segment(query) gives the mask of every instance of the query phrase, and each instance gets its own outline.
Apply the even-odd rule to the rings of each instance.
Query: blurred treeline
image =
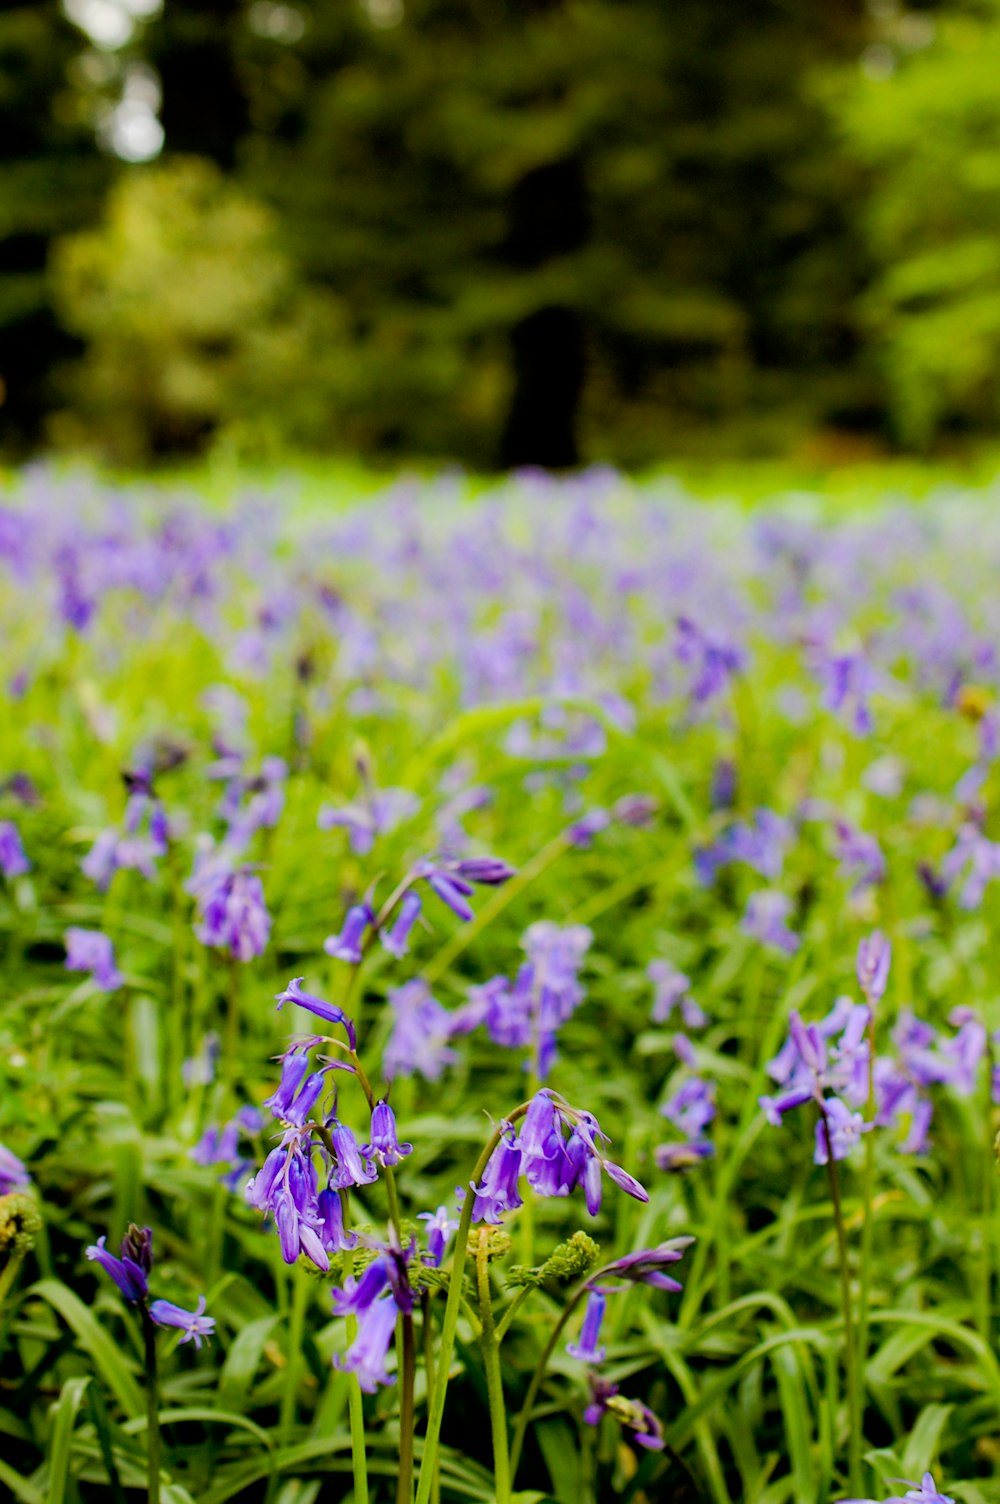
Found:
[[[0,407],[8,455],[55,444],[133,464],[222,444],[256,456],[306,449],[370,457],[443,456],[474,464],[647,463],[681,451],[775,452],[812,433],[863,446],[929,448],[996,431],[1000,405],[1000,0],[907,7],[887,0],[533,0],[34,0],[0,8]]]

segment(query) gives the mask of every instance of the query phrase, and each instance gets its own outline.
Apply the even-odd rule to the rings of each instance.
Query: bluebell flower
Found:
[[[5,877],[9,879],[26,874],[32,866],[25,853],[17,826],[12,821],[4,820],[0,822],[0,869]]]
[[[365,802],[341,807],[325,806],[319,811],[318,824],[321,830],[341,828],[347,829],[351,851],[358,856],[364,856],[370,853],[379,835],[390,831],[413,815],[419,807],[419,800],[407,790],[397,788],[379,789],[366,789]]]
[[[693,1169],[705,1159],[713,1156],[715,1151],[713,1142],[706,1140],[691,1140],[693,1141],[667,1143],[657,1146],[654,1150],[654,1161],[659,1169],[668,1172],[676,1172]]]
[[[352,1249],[357,1246],[357,1235],[345,1228],[343,1204],[340,1193],[333,1186],[327,1186],[317,1195],[317,1210],[319,1218],[319,1230],[324,1249],[328,1253],[340,1252]]]
[[[274,1116],[282,1120],[286,1118],[293,1100],[309,1069],[310,1059],[308,1047],[295,1046],[282,1057],[282,1070],[279,1084],[274,1093],[262,1105],[272,1111]]]
[[[347,1034],[351,1050],[356,1049],[356,1035],[353,1023],[341,1008],[303,990],[301,985],[304,979],[300,977],[291,979],[284,991],[276,995],[277,1007],[279,1012],[286,1002],[291,1002],[330,1023],[343,1026]]]
[[[412,1144],[398,1142],[395,1116],[387,1101],[381,1099],[372,1109],[370,1142],[360,1151],[363,1156],[384,1167],[393,1167],[412,1152]]]
[[[676,1093],[661,1106],[660,1111],[669,1121],[690,1139],[700,1138],[715,1116],[715,1089],[713,1084],[699,1077],[692,1077],[683,1083]]]
[[[154,1300],[149,1307],[149,1315],[157,1325],[182,1329],[184,1333],[181,1343],[193,1340],[196,1348],[200,1350],[203,1340],[212,1336],[215,1330],[215,1319],[204,1315],[206,1304],[205,1297],[201,1295],[194,1313],[162,1299]]]
[[[840,817],[834,820],[835,853],[840,864],[842,875],[852,883],[851,893],[855,897],[870,886],[876,885],[884,880],[886,873],[885,859],[876,838],[852,826]]]
[[[500,1140],[485,1167],[481,1184],[472,1186],[475,1196],[473,1220],[496,1224],[500,1222],[504,1214],[523,1205],[518,1189],[518,1180],[521,1169],[522,1152],[514,1129],[508,1124],[504,1127]]]
[[[789,928],[785,922],[792,908],[792,901],[778,890],[764,889],[750,895],[740,928],[765,944],[790,955],[796,952],[801,942],[799,937]]]
[[[359,1317],[357,1335],[346,1353],[334,1357],[334,1365],[342,1371],[354,1373],[363,1392],[374,1393],[379,1385],[389,1385],[394,1381],[386,1370],[386,1360],[396,1326],[397,1306],[390,1293],[372,1303]]]
[[[360,1149],[350,1128],[334,1120],[330,1130],[330,1135],[336,1157],[331,1182],[338,1190],[373,1183],[377,1178],[377,1171]]]
[[[410,935],[422,907],[422,901],[419,895],[411,890],[404,894],[401,900],[397,914],[391,928],[381,930],[380,939],[384,948],[397,959],[402,959],[408,952]]]
[[[332,957],[353,964],[360,964],[363,957],[363,943],[366,932],[374,920],[373,911],[367,903],[351,907],[346,916],[341,932],[326,939],[323,947],[326,953]]]
[[[449,1043],[456,1033],[464,1032],[470,1018],[459,1010],[453,1014],[432,996],[426,983],[420,978],[413,978],[401,987],[390,991],[387,998],[392,1015],[392,1030],[383,1056],[383,1068],[387,1081],[402,1076],[419,1075],[428,1080],[437,1080],[446,1068],[458,1058]]]
[[[8,1149],[0,1143],[0,1197],[22,1190],[31,1184],[30,1175],[22,1161]]]
[[[648,964],[646,974],[654,986],[654,999],[651,1017],[655,1023],[668,1024],[676,1007],[680,1006],[685,1027],[692,1029],[702,1028],[708,1023],[708,1017],[690,995],[690,979],[667,960],[657,959]]]
[[[472,884],[460,877],[455,873],[429,860],[423,860],[414,869],[414,875],[425,881],[437,897],[465,923],[473,919],[473,910],[467,899],[474,890]]]
[[[648,1450],[662,1450],[665,1444],[662,1424],[650,1409],[642,1402],[628,1399],[620,1395],[619,1386],[591,1372],[589,1379],[591,1398],[583,1413],[583,1418],[588,1424],[597,1425],[605,1414],[611,1414],[632,1431],[637,1444]]]
[[[891,944],[881,932],[876,930],[870,935],[861,939],[858,946],[856,967],[859,984],[870,1008],[883,997],[887,986],[891,960]]]
[[[599,1338],[607,1304],[605,1294],[597,1288],[591,1288],[588,1293],[587,1305],[579,1342],[568,1342],[566,1350],[569,1355],[584,1363],[598,1366],[605,1358],[605,1348],[599,1345]]]
[[[223,854],[199,861],[187,886],[196,899],[201,922],[196,928],[197,938],[205,945],[229,950],[235,959],[247,963],[264,952],[269,939],[271,924],[260,879],[247,868],[232,870]]]
[[[67,952],[65,966],[68,971],[90,971],[95,985],[103,991],[113,992],[123,985],[124,978],[116,966],[113,942],[101,931],[72,927],[66,930],[64,938]]]
[[[831,1156],[835,1160],[846,1159],[863,1134],[875,1125],[867,1123],[860,1112],[852,1112],[840,1098],[833,1097],[825,1100],[823,1107],[823,1114],[816,1123],[814,1163],[825,1166]]]
[[[135,1243],[122,1242],[122,1258],[117,1258],[105,1249],[106,1235],[102,1235],[97,1242],[86,1249],[87,1260],[97,1261],[113,1280],[127,1300],[132,1303],[144,1302],[148,1296],[147,1269],[130,1254],[136,1251]],[[152,1235],[149,1229],[144,1229],[150,1242]]]
[[[901,1496],[893,1496],[885,1500],[882,1504],[957,1504],[953,1498],[944,1494],[938,1490],[932,1472],[924,1472],[920,1483],[910,1483],[906,1480],[891,1480],[906,1482],[907,1492]],[[837,1504],[876,1504],[871,1500],[840,1500]]]
[[[458,1227],[458,1220],[449,1216],[447,1207],[439,1206],[435,1212],[423,1212],[416,1215],[426,1223],[427,1250],[425,1262],[432,1267],[439,1267],[451,1235]]]
[[[338,1316],[354,1315],[361,1316],[379,1298],[389,1285],[389,1264],[385,1256],[379,1256],[369,1263],[359,1277],[348,1276],[343,1287],[331,1291],[334,1313]]]
[[[639,1283],[674,1293],[682,1289],[681,1283],[662,1272],[681,1260],[688,1247],[696,1240],[688,1235],[665,1241],[653,1248],[641,1249],[622,1257],[603,1267],[601,1274],[602,1280],[609,1277],[621,1278],[630,1283]]]

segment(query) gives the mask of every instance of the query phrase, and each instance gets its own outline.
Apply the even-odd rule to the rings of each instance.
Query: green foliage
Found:
[[[61,242],[53,262],[53,292],[68,327],[87,340],[87,353],[69,377],[74,406],[53,427],[63,442],[91,443],[118,460],[137,461],[156,453],[195,445],[211,435],[238,442],[251,453],[264,451],[278,438],[292,443],[313,425],[322,426],[324,413],[314,400],[316,375],[332,335],[326,305],[317,297],[304,299],[276,239],[271,214],[206,161],[184,158],[150,168],[132,170],[115,185],[102,226]]]
[[[876,270],[860,310],[875,356],[884,374],[897,431],[905,442],[923,445],[947,428],[995,430],[1000,417],[1000,119],[996,81],[1000,67],[1000,8],[991,0],[982,5],[891,17],[871,63],[875,77],[862,74],[839,96],[836,107],[847,143],[871,174],[863,220]]]
[[[583,1278],[596,1267],[600,1256],[600,1247],[584,1230],[577,1230],[569,1240],[557,1246],[542,1264],[534,1267],[512,1266],[506,1273],[507,1283],[514,1286],[540,1286],[552,1280],[562,1284],[569,1284]]]

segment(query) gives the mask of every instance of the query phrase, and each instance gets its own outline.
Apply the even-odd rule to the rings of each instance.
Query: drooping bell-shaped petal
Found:
[[[204,1315],[206,1304],[205,1297],[201,1295],[195,1312],[188,1311],[170,1302],[160,1299],[153,1301],[149,1308],[149,1313],[153,1321],[158,1325],[183,1329],[184,1334],[181,1343],[193,1340],[199,1350],[203,1340],[213,1336],[215,1329],[215,1319]]]
[[[367,904],[352,906],[348,911],[341,932],[337,935],[328,937],[324,942],[324,950],[330,956],[352,964],[360,964],[363,954],[362,948],[365,934],[374,919],[374,914]]]
[[[371,1128],[371,1141],[360,1151],[365,1158],[376,1160],[378,1164],[391,1167],[397,1165],[402,1158],[412,1153],[412,1144],[408,1143],[399,1144],[395,1117],[392,1109],[385,1100],[377,1102],[372,1111]]]
[[[579,1342],[569,1342],[566,1349],[570,1356],[582,1362],[594,1365],[600,1364],[605,1356],[605,1348],[599,1345],[599,1338],[607,1304],[605,1295],[599,1289],[591,1289],[588,1294],[587,1305]]]

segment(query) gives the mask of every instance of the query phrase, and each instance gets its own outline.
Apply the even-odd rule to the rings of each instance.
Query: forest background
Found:
[[[478,468],[607,462],[637,468],[681,456],[956,454],[996,435],[1000,404],[1000,3],[784,0],[355,0],[37,0],[0,8],[0,427],[7,460],[54,448],[131,466],[224,450],[256,458],[332,453],[390,465],[417,458]]]

